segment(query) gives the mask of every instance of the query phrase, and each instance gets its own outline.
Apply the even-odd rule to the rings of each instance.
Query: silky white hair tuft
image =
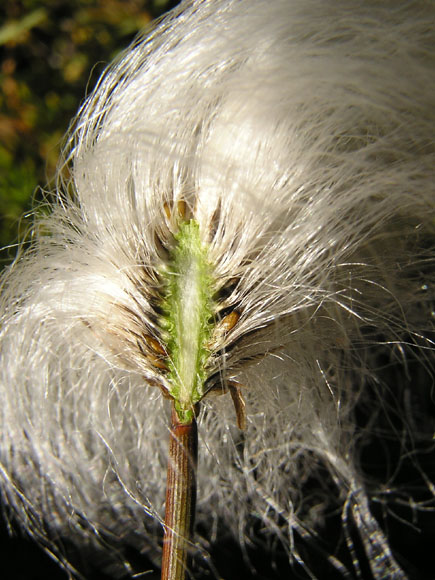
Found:
[[[212,268],[217,307],[208,373],[209,394],[203,399],[199,423],[197,541],[202,555],[223,538],[234,537],[249,561],[249,546],[259,538],[281,557],[283,552],[311,578],[319,574],[319,566],[304,557],[304,542],[317,544],[331,573],[364,578],[367,565],[373,578],[405,578],[408,571],[390,544],[382,512],[408,504],[408,519],[427,507],[433,485],[420,467],[418,449],[428,449],[434,426],[425,420],[433,372],[435,199],[434,192],[434,3],[421,1],[217,0],[184,2],[110,66],[81,109],[70,135],[54,202],[36,213],[32,242],[2,277],[0,408],[1,417],[0,476],[2,494],[11,514],[68,567],[68,557],[56,540],[65,537],[80,545],[136,546],[158,565],[161,544],[168,431],[167,377],[158,356],[165,334],[161,327],[161,284],[176,226],[177,206],[196,221]],[[230,382],[238,383],[246,401],[246,431],[238,431],[230,397],[210,395]],[[343,548],[337,553],[320,538],[328,520],[341,512]],[[409,460],[421,475],[419,494],[404,493],[402,465]],[[219,320],[234,310],[239,316],[231,328],[219,330]],[[126,555],[119,555],[119,568],[130,570]]]

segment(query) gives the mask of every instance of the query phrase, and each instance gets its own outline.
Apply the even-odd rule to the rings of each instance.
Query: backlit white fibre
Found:
[[[61,559],[68,558],[55,540],[62,536],[85,546],[104,540],[106,545],[135,545],[158,564],[161,543],[168,433],[167,379],[157,346],[166,342],[161,323],[162,274],[177,226],[177,207],[197,222],[210,261],[219,309],[215,320],[234,310],[241,316],[227,332],[216,326],[210,346],[209,387],[238,382],[246,399],[247,429],[239,432],[230,396],[204,397],[200,414],[197,541],[205,551],[231,534],[248,557],[252,540],[269,543],[270,553],[286,550],[295,564],[320,575],[318,562],[303,561],[302,545],[310,539],[325,551],[325,572],[364,577],[365,557],[374,578],[406,578],[407,568],[390,547],[385,523],[398,505],[413,506],[405,512],[410,520],[430,504],[430,480],[421,475],[418,496],[406,495],[401,467],[407,460],[419,474],[419,448],[428,449],[434,428],[427,418],[433,361],[434,205],[434,39],[435,3],[426,1],[218,0],[184,2],[146,37],[136,42],[108,69],[80,111],[69,138],[55,203],[36,214],[32,242],[3,276],[1,305],[0,472],[2,496],[25,528]],[[334,514],[341,514],[343,546],[335,555],[323,531]],[[127,556],[118,556],[128,569]]]

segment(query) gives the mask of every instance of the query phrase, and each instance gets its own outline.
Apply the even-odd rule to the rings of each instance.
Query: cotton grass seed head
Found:
[[[37,218],[30,246],[3,276],[1,305],[0,468],[2,493],[14,517],[68,566],[59,537],[66,537],[80,545],[136,546],[158,564],[162,533],[169,397],[176,399],[179,416],[187,421],[200,402],[197,537],[201,556],[230,535],[246,552],[259,534],[271,551],[285,552],[292,563],[319,574],[319,564],[303,563],[299,545],[321,534],[330,512],[341,513],[345,557],[324,553],[325,567],[336,574],[364,577],[359,560],[365,558],[375,579],[407,577],[392,550],[382,518],[372,515],[373,501],[393,510],[397,502],[412,505],[415,514],[431,483],[421,476],[422,496],[405,495],[396,477],[404,460],[429,442],[434,428],[422,418],[433,366],[434,120],[433,4],[420,2],[224,1],[186,1],[110,66],[79,113],[68,141],[50,216]],[[369,471],[363,453],[375,440],[382,469]],[[246,402],[246,430],[240,433],[241,404],[225,393],[235,384]],[[128,558],[111,554],[110,559],[129,569]]]

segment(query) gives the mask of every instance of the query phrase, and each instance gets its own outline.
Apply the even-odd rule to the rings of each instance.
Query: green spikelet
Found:
[[[175,407],[181,422],[186,424],[192,421],[194,405],[200,401],[204,394],[204,383],[206,379],[206,367],[210,352],[207,347],[213,330],[213,286],[212,269],[207,259],[207,248],[201,243],[199,225],[194,219],[181,224],[175,238],[175,246],[170,255],[168,267],[163,275],[165,294],[163,305],[164,318],[163,323],[168,336],[166,344],[168,355],[169,380],[171,384],[170,393],[175,401]]]

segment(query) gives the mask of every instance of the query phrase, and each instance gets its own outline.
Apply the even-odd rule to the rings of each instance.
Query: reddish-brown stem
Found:
[[[189,555],[194,522],[196,502],[197,433],[197,427],[195,417],[190,424],[181,424],[173,406],[172,410],[167,479],[165,525],[165,532],[163,546],[161,580],[186,580],[189,563]]]

